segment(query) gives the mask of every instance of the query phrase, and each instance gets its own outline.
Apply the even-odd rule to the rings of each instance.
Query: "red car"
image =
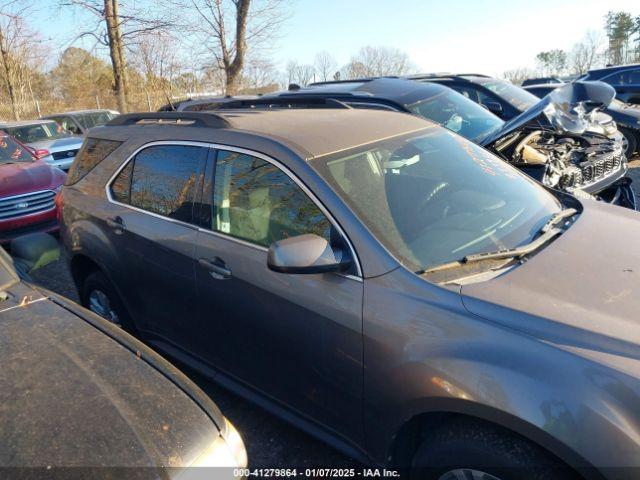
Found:
[[[0,244],[6,243],[16,236],[37,231],[48,232],[54,232],[58,230],[58,209],[56,201],[56,197],[61,189],[66,177],[65,173],[59,169],[51,166],[44,161],[37,158],[30,150],[15,139],[4,132],[0,132]]]

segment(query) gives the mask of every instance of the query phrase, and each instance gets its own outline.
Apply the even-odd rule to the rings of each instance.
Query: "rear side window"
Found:
[[[65,185],[71,185],[76,183],[85,176],[103,160],[117,148],[123,142],[93,138],[87,138],[84,142],[69,170],[66,180]]]
[[[147,148],[138,153],[120,172],[111,185],[111,195],[113,200],[160,215],[185,222],[191,222],[193,206],[197,187],[201,182],[201,178],[209,149],[203,147],[179,145],[159,145]]]

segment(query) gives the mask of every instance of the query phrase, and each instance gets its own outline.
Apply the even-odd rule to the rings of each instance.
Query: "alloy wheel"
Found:
[[[89,296],[89,309],[93,312],[118,326],[121,326],[120,320],[116,312],[112,307],[108,296],[102,291],[97,289],[92,291]]]

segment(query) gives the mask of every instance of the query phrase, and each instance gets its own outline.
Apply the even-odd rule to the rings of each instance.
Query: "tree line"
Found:
[[[504,76],[515,83],[519,83],[524,79],[537,76],[545,76],[566,77],[582,75],[591,69],[608,65],[620,65],[640,62],[640,15],[636,16],[624,11],[610,11],[604,18],[603,31],[590,31],[586,33],[583,39],[568,50],[560,49],[555,49],[539,52],[535,58],[537,70],[522,68],[505,72]]]
[[[290,83],[306,84],[310,82],[340,78],[407,73],[414,68],[405,53],[390,47],[362,47],[346,65],[340,67],[329,52],[319,52],[310,65],[291,61],[281,72],[269,58],[270,50],[279,36],[281,26],[289,16],[291,0],[140,0],[134,3],[115,0],[60,0],[51,10],[52,17],[76,13],[81,20],[70,45],[57,55],[53,44],[27,22],[37,5],[37,0],[0,0],[0,102],[11,107],[9,112],[0,112],[0,116],[16,119],[58,108],[111,107],[122,111],[157,108],[158,104],[168,103],[181,94],[203,92],[218,94],[262,93],[286,87]],[[50,69],[43,68],[51,57],[58,59]]]

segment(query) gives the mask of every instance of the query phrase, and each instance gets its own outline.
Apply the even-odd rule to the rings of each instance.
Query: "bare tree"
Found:
[[[514,69],[510,70],[504,72],[502,76],[505,79],[516,85],[520,85],[525,79],[535,77],[536,73],[535,71],[524,67]]]
[[[244,75],[245,83],[248,83],[248,88],[252,90],[254,94],[265,93],[270,90],[274,90],[277,83],[275,67],[272,62],[266,59],[256,58],[251,58],[247,63]]]
[[[333,79],[334,75],[337,70],[337,63],[334,57],[327,51],[323,51],[316,54],[314,61],[314,66],[317,73],[321,81],[325,81]]]
[[[266,47],[275,40],[280,26],[287,18],[282,7],[286,0],[165,0],[179,8],[190,32],[195,33],[201,38],[209,53],[213,55],[217,66],[225,72],[225,89],[227,94],[235,94],[239,88],[248,53]]]
[[[407,54],[396,48],[390,47],[379,47],[367,46],[360,49],[358,53],[352,57],[350,62],[343,70],[348,78],[362,77],[396,75],[403,75],[409,73],[415,69]]]
[[[597,32],[592,30],[587,33],[582,41],[574,45],[574,46],[569,54],[568,63],[570,68],[574,74],[583,74],[592,68],[598,61],[601,56],[601,50],[603,42],[602,36]]]
[[[26,96],[33,96],[31,78],[44,56],[42,39],[37,33],[29,28],[26,19],[29,15],[32,5],[28,2],[16,0],[9,0],[0,4],[0,75],[5,86],[13,118],[17,120],[20,118],[20,111],[19,104],[24,102]]]
[[[167,29],[174,24],[168,11],[159,8],[154,4],[128,2],[126,10],[121,12],[119,0],[61,0],[60,6],[74,6],[90,14],[94,19],[94,23],[88,23],[86,29],[80,32],[76,38],[92,37],[101,45],[108,47],[112,67],[115,93],[119,111],[127,112],[128,95],[127,66],[125,50],[130,47],[143,35],[155,31]]]

